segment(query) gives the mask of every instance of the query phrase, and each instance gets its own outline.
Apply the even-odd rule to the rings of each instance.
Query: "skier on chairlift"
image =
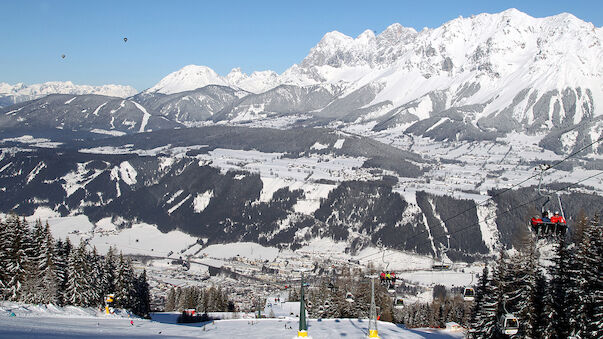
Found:
[[[549,215],[548,211],[544,211],[542,214],[542,222],[546,223],[550,223],[551,221],[550,217],[549,219]]]
[[[535,233],[537,234],[539,233],[539,229],[542,225],[543,221],[541,217],[537,215],[534,215],[536,216],[532,217],[531,222],[532,228],[533,228]]]
[[[550,220],[553,223],[560,223],[565,224],[566,222],[564,218],[561,215],[560,216],[558,211],[556,211],[553,216]]]

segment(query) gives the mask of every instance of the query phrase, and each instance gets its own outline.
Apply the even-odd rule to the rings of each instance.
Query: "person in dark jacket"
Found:
[[[549,217],[548,211],[544,211],[542,215],[542,222],[546,223],[550,223],[551,221]]]

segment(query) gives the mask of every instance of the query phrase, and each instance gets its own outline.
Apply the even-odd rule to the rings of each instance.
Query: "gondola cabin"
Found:
[[[463,300],[466,301],[474,301],[475,297],[475,291],[473,287],[465,287],[463,291]]]
[[[345,299],[346,301],[351,303],[354,302],[354,297],[352,293],[351,292],[347,292],[346,295]]]
[[[519,320],[512,314],[508,313],[500,317],[499,327],[502,334],[509,335],[514,335],[518,333],[519,327]]]
[[[404,307],[404,303],[403,298],[399,297],[396,297],[394,301],[394,308],[399,309],[405,308]]]
[[[438,271],[450,270],[451,269],[451,265],[447,264],[434,264],[433,266],[432,264],[432,269]]]

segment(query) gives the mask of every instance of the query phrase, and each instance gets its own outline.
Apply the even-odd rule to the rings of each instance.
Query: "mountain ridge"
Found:
[[[139,92],[131,86],[110,84],[97,86],[87,85],[77,85],[69,81],[50,81],[50,82],[28,85],[21,83],[13,85],[1,82],[0,85],[0,107],[11,105],[40,98],[50,94],[71,94],[78,95],[93,94],[126,98]]]

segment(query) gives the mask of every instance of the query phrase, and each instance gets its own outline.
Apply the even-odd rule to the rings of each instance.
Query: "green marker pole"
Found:
[[[305,304],[304,289],[304,285],[303,272],[301,272],[301,286],[300,309],[298,337],[306,337],[308,336],[306,319],[305,314]]]

